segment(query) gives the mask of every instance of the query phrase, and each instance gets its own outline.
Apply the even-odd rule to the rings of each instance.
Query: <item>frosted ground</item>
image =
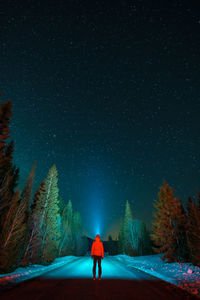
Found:
[[[171,283],[180,287],[195,295],[200,295],[200,267],[195,266],[189,263],[164,263],[161,259],[161,255],[143,256],[136,257],[132,257],[124,255],[118,255],[113,258],[121,262],[127,266],[131,271],[131,268],[136,268],[141,270],[156,277]]]

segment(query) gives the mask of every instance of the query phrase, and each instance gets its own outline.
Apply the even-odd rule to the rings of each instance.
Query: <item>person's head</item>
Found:
[[[100,236],[101,235],[97,234],[95,240],[97,240],[95,241],[100,240]]]

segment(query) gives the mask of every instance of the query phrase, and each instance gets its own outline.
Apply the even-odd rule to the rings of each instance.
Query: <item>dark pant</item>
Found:
[[[93,264],[93,275],[95,278],[96,272],[96,264],[98,260],[98,265],[99,277],[101,277],[102,270],[101,267],[101,256],[92,256],[94,257]]]

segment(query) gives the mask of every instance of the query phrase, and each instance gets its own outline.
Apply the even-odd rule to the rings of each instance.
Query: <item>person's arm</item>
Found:
[[[93,242],[91,250],[91,257],[93,257],[94,253],[93,255],[94,249],[94,242]]]
[[[102,241],[101,243],[102,249],[101,253],[102,251],[102,258],[104,258],[104,249]]]

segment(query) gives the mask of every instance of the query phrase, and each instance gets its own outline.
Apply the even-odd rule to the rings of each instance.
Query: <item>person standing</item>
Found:
[[[100,235],[98,233],[97,235],[94,242],[93,242],[91,250],[91,256],[93,259],[93,280],[95,280],[96,272],[96,264],[98,260],[98,270],[99,278],[97,279],[101,280],[101,275],[102,271],[101,264],[101,259],[105,258],[104,257],[104,249],[103,244],[100,239]]]

